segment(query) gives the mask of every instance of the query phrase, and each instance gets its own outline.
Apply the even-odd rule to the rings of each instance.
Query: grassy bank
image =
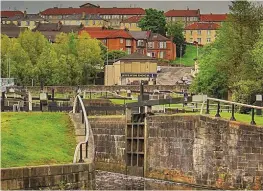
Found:
[[[184,55],[181,59],[181,64],[185,66],[194,66],[194,59],[197,58],[197,47],[193,45],[187,45],[186,47],[186,51]],[[200,57],[201,56],[203,52],[202,51],[203,48],[202,47],[198,47],[198,57]],[[180,59],[178,56],[174,62],[174,64],[180,64]]]
[[[55,164],[68,163],[72,161],[76,144],[72,125],[67,113],[44,113],[40,112],[28,113],[20,113],[1,113],[1,140],[2,146],[1,153],[2,167],[28,166],[32,165]]]

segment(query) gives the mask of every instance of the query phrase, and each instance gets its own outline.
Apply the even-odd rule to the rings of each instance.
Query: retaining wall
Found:
[[[147,146],[145,176],[148,177],[189,183],[203,185],[228,189],[228,188],[255,189],[263,189],[263,127],[247,125],[236,122],[231,122],[220,119],[215,119],[203,116],[154,116],[147,118]]]
[[[121,86],[112,86],[94,85],[83,85],[85,86],[80,86],[81,90],[84,91],[112,91],[123,90],[140,91],[140,86],[133,85]],[[144,87],[144,91],[147,92],[152,92],[157,89],[159,90],[166,91],[180,91],[185,88],[184,86],[180,85],[145,85]],[[54,87],[55,93],[62,93],[71,92],[75,92],[77,88],[77,86],[45,86],[44,89],[46,91],[51,92]],[[32,87],[33,86],[27,86],[26,88],[30,91],[40,91],[40,86],[36,86]]]
[[[106,117],[97,117],[89,118],[89,122],[90,122],[94,137],[95,147],[95,161],[96,169],[114,172],[122,173],[126,174],[125,151],[125,134],[126,124],[125,117],[112,117],[108,116]]]
[[[33,166],[28,167],[8,168],[1,168],[1,190],[29,190],[27,189],[36,190],[43,189],[47,190],[52,189],[52,190],[79,189],[86,189],[93,190],[96,188],[95,183],[95,168],[93,164],[82,163],[84,164],[73,164],[55,165]]]

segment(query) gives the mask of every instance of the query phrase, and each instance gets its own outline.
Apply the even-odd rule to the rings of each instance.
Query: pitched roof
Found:
[[[84,4],[83,4],[79,6],[80,8],[85,7],[95,7],[99,8],[101,6],[90,3],[86,3]]]
[[[191,10],[187,9],[188,10],[170,10],[165,13],[165,16],[168,17],[198,17],[200,15],[200,11],[199,9],[195,10]]]
[[[83,28],[81,32],[80,30],[80,34],[83,30],[84,31],[88,32],[91,37],[94,38],[100,39],[113,38],[122,38],[131,39],[133,38],[127,31],[123,30],[100,30],[102,29],[94,30],[89,30],[88,28],[84,28],[84,30]]]
[[[215,30],[219,28],[221,26],[215,23],[209,22],[196,22],[192,24],[185,27],[185,30]]]
[[[23,15],[23,12],[21,11],[1,11],[1,18],[4,17],[8,17],[6,18],[11,17],[17,15]]]
[[[156,60],[156,58],[154,58],[141,54],[137,52],[135,52],[131,54],[123,57],[121,58],[118,59],[120,60]]]
[[[68,33],[73,32],[77,32],[81,30],[82,28],[78,25],[64,25],[57,23],[39,23],[33,31],[41,31],[39,32],[47,31],[51,32],[52,31],[56,31]]]
[[[24,27],[19,27],[13,24],[1,24],[1,34],[4,34],[8,36],[9,37],[13,38],[17,38],[19,36],[20,32],[22,32],[28,28]]]
[[[129,33],[133,38],[137,40],[142,39],[146,40],[146,38],[147,40],[150,34],[150,31],[129,31]]]
[[[127,19],[122,21],[121,23],[135,23],[139,22],[142,17],[143,19],[143,16],[133,16]]]
[[[50,8],[43,11],[40,13],[43,15],[66,15],[77,14],[81,14],[84,12],[88,14],[93,14],[112,15],[143,15],[145,14],[145,10],[141,8]]]
[[[100,15],[94,14],[85,14],[83,19],[83,14],[71,14],[73,15],[68,15],[62,19],[60,20],[105,20],[99,16]]]
[[[156,33],[151,33],[148,39],[148,41],[169,41],[169,39],[165,37],[160,34]]]
[[[205,22],[218,22],[225,21],[227,18],[227,14],[214,14],[210,13],[212,14],[201,14],[200,17],[200,21]]]
[[[7,19],[4,20],[17,21],[28,21],[26,20],[35,21],[42,21],[46,20],[43,18],[38,14],[28,14],[24,15],[25,14],[21,15],[16,15],[12,17],[10,17]]]

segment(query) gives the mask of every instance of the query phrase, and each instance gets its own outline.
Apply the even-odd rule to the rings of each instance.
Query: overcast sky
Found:
[[[36,1],[7,1],[3,0],[5,1],[1,1],[1,10],[15,10],[13,9],[24,11],[26,8],[28,13],[37,13],[46,9],[57,6],[58,7],[78,7],[83,4],[87,2],[98,4],[102,7],[134,7],[149,8],[153,8],[160,9],[166,11],[172,9],[187,9],[188,6],[190,10],[191,9],[196,9],[200,8],[201,13],[228,13],[228,5],[232,3],[229,1],[93,1]],[[259,3],[263,4],[262,1]]]

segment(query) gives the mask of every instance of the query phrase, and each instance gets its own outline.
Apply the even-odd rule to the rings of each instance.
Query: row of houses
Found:
[[[56,24],[60,22],[64,25],[73,25],[71,26],[81,25],[85,27],[103,27],[117,29],[127,29],[131,31],[142,31],[138,26],[138,22],[145,16],[145,10],[141,8],[119,8],[115,7],[111,8],[101,8],[100,6],[89,3],[87,3],[77,8],[70,7],[68,8],[61,8],[55,7],[46,9],[38,14],[27,14],[26,12],[16,11],[1,11],[1,23],[6,24],[13,23],[21,27],[25,27],[33,29],[40,23],[54,23]],[[185,9],[187,10],[170,10],[164,13],[167,22],[171,22],[182,21],[185,27],[185,35],[186,41],[190,43],[195,41],[204,45],[211,42],[215,39],[215,32],[226,19],[228,14],[201,14],[199,9],[195,10]]]
[[[171,39],[156,33],[152,33],[151,31],[129,31],[122,29],[108,29],[97,27],[84,27],[77,25],[64,25],[60,23],[40,23],[32,30],[41,32],[50,42],[54,43],[56,40],[56,35],[60,34],[61,32],[65,33],[69,33],[73,32],[81,35],[81,33],[86,32],[92,37],[90,38],[95,38],[99,40],[107,47],[109,51],[115,50],[119,50],[127,52],[129,54],[135,53],[135,52],[155,58],[170,60],[176,60],[176,46]],[[19,27],[14,24],[1,24],[1,33],[13,38],[19,37],[20,32],[24,31],[27,27]]]

